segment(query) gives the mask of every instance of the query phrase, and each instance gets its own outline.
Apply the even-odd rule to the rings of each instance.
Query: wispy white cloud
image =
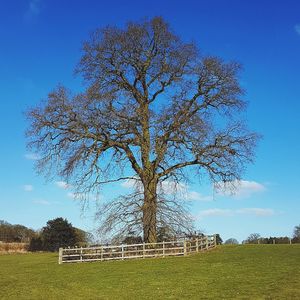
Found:
[[[69,198],[77,200],[82,198],[82,195],[78,193],[74,193],[70,192],[68,193],[67,194],[67,195]]]
[[[34,200],[33,203],[41,205],[47,205],[47,206],[51,204],[49,201],[41,199],[37,200]]]
[[[32,185],[28,184],[24,185],[23,186],[23,190],[26,192],[30,192],[34,190],[32,189],[34,189]]]
[[[225,183],[221,182],[220,182],[215,185],[216,191],[217,194],[223,196],[231,196],[237,199],[246,198],[247,198],[253,195],[253,194],[262,192],[266,190],[266,188],[263,184],[253,181],[240,180],[240,181],[235,180],[235,181]]]
[[[28,21],[39,15],[41,11],[41,5],[42,1],[40,0],[31,0],[27,2],[29,3],[28,4],[27,9],[24,14],[24,18],[27,22]]]
[[[62,189],[67,189],[71,187],[67,182],[63,181],[56,181],[55,184],[56,186]]]
[[[71,192],[68,192],[67,195],[69,198],[74,198],[75,196],[75,194]]]
[[[186,195],[186,200],[189,201],[198,201],[209,202],[214,200],[213,197],[214,196],[206,195],[202,195],[202,194],[195,191],[188,191]]]
[[[207,217],[231,217],[239,215],[246,215],[260,217],[267,217],[272,216],[276,214],[274,210],[269,208],[251,208],[231,209],[226,209],[212,208],[214,209],[209,209],[201,211],[196,215],[196,219],[201,219]]]
[[[68,190],[67,194],[65,195],[69,198],[76,200],[81,200],[85,199],[94,200],[99,200],[101,196],[93,194],[88,194],[77,192],[72,191],[72,190],[74,187],[66,182],[64,181],[56,181],[55,184],[58,188],[66,190]]]
[[[88,194],[76,192],[68,192],[67,195],[67,197],[75,200],[87,200],[85,199],[97,201],[101,199],[101,195],[99,194]]]
[[[128,188],[133,188],[137,186],[140,186],[140,181],[137,179],[127,179],[123,181],[122,180],[121,185],[122,187],[126,188],[130,189]]]
[[[234,212],[232,209],[224,209],[212,208],[214,209],[209,209],[201,211],[197,216],[198,216],[198,218],[208,217],[215,216],[233,216]]]
[[[169,195],[177,196],[177,197],[186,199],[188,190],[186,185],[182,183],[178,183],[173,181],[164,180],[166,181],[161,182],[158,187],[158,192],[162,194]]]
[[[300,24],[296,24],[294,27],[294,28],[296,32],[296,33],[300,35]]]
[[[24,155],[25,158],[29,160],[36,160],[40,159],[40,156],[38,154],[34,153],[28,153]]]
[[[226,196],[232,197],[236,199],[248,198],[255,194],[257,194],[266,191],[266,186],[260,183],[253,181],[242,180],[238,181],[237,180],[225,183],[220,182],[215,185],[216,196]],[[190,186],[183,183],[178,183],[171,181],[166,180],[166,181],[161,182],[158,188],[158,191],[166,195],[173,195],[186,201],[202,201],[206,202],[213,201],[214,199],[213,195],[204,195],[196,191],[192,190]],[[141,182],[137,179],[129,179],[121,183],[121,186],[125,188],[136,188],[142,191],[142,187]]]
[[[238,214],[245,214],[249,215],[262,216],[262,217],[267,216],[272,216],[276,213],[275,212],[273,209],[267,208],[243,208],[236,210],[237,215]]]
[[[191,190],[190,186],[187,185],[182,183],[177,183],[170,181],[163,181],[160,188],[162,192],[168,195],[175,195],[180,198],[186,201],[203,201],[205,202],[214,200],[212,196],[207,196],[203,195],[197,191]]]
[[[167,180],[162,182],[161,182],[158,187],[158,192],[162,194],[176,196],[176,197],[186,201],[205,201],[205,202],[214,200],[212,196],[205,196],[200,193],[196,191],[191,190],[189,186],[183,183],[178,183],[173,181],[169,181]],[[125,188],[136,188],[142,191],[142,187],[141,182],[137,179],[129,179],[121,183],[121,186]]]

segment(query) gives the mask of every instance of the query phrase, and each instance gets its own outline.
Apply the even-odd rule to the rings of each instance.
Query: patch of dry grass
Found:
[[[28,244],[26,243],[10,243],[0,242],[0,254],[13,253],[22,253],[27,252],[28,246]]]

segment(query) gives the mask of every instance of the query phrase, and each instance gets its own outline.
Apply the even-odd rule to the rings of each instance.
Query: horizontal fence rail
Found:
[[[59,248],[59,264],[67,263],[99,261],[112,260],[119,260],[141,258],[175,256],[182,256],[210,249],[216,247],[216,235],[211,235],[209,236],[205,236],[195,239],[162,242],[156,243],[146,243],[138,244],[101,246],[81,248]]]

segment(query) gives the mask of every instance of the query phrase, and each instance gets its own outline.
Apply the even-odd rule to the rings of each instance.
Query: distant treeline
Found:
[[[28,251],[57,251],[59,247],[78,246],[78,247],[85,246],[90,242],[92,238],[91,234],[80,229],[72,226],[66,219],[60,218],[55,218],[57,219],[49,220],[47,223],[40,231],[35,231],[22,225],[14,225],[2,220],[0,222],[0,243],[28,243]]]
[[[246,244],[286,244],[293,243],[291,244],[300,243],[300,226],[296,226],[294,229],[294,233],[292,238],[286,236],[284,237],[261,237],[260,234],[256,233],[254,233],[250,234],[248,238],[241,243]]]
[[[1,220],[0,221],[0,242],[13,243],[18,242],[23,243],[27,243],[36,235],[35,231],[22,225],[17,224],[13,225],[5,221]]]
[[[299,243],[299,240],[292,238],[292,239],[288,237],[270,237],[266,238],[262,237],[256,240],[249,240],[251,241],[245,240],[244,243],[247,244],[258,244],[256,243],[263,244],[284,244],[295,243]]]

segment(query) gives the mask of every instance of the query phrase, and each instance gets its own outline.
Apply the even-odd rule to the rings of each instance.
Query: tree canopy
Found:
[[[29,246],[29,251],[57,251],[61,247],[77,246],[82,247],[86,246],[90,242],[92,238],[91,234],[80,229],[72,226],[72,224],[66,219],[60,217],[48,221],[46,225],[35,236],[31,238]]]
[[[29,242],[29,241],[35,234],[34,230],[30,229],[25,226],[18,224],[13,225],[3,220],[0,220],[0,241],[5,242]]]
[[[56,218],[48,221],[45,227],[43,227],[41,234],[41,238],[43,242],[43,250],[52,251],[57,251],[61,247],[75,246],[76,242],[76,233],[75,229],[66,219],[60,218]]]
[[[259,243],[260,238],[261,240],[261,235],[258,233],[254,233],[250,234],[246,240],[242,242],[244,243],[255,244]]]
[[[231,238],[227,239],[224,243],[224,244],[235,245],[239,244],[238,240],[234,238]]]
[[[213,56],[203,56],[195,44],[185,42],[171,30],[168,24],[159,16],[142,22],[129,22],[125,28],[110,26],[96,30],[83,45],[83,55],[76,69],[77,74],[83,76],[85,83],[84,89],[81,93],[73,94],[62,85],[52,91],[41,105],[29,110],[28,117],[31,125],[28,131],[29,144],[41,157],[37,166],[39,171],[58,174],[77,188],[79,193],[87,194],[100,188],[101,184],[125,180],[134,180],[138,189],[132,195],[121,197],[104,205],[97,216],[101,219],[103,232],[117,231],[128,232],[133,231],[142,233],[145,241],[152,242],[157,241],[157,228],[167,226],[175,232],[191,230],[191,219],[181,200],[168,196],[162,188],[165,181],[178,183],[187,180],[191,172],[208,174],[212,182],[232,182],[240,177],[246,163],[252,162],[257,134],[248,130],[240,113],[245,107],[245,102],[241,98],[243,92],[238,78],[241,67],[237,62],[225,62],[220,58]]]
[[[296,243],[300,243],[300,225],[296,226],[295,225],[294,229],[292,242]]]

